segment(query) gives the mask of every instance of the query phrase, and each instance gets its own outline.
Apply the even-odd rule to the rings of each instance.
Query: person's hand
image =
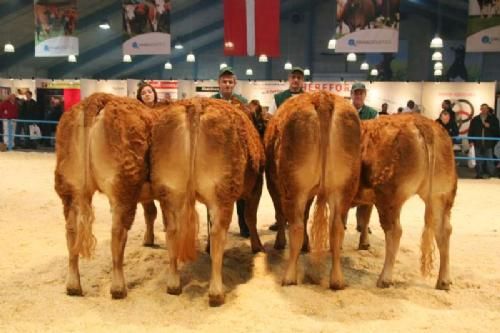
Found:
[[[485,122],[483,123],[486,128],[489,128],[490,126],[491,125],[487,122]]]

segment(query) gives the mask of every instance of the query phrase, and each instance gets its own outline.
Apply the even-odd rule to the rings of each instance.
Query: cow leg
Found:
[[[284,286],[289,285],[297,285],[297,265],[301,247],[302,247],[304,239],[304,224],[303,222],[306,199],[303,199],[297,199],[291,202],[285,209],[286,219],[289,224],[289,239],[290,243],[289,258],[282,285]]]
[[[266,168],[266,184],[270,195],[272,200],[275,211],[275,218],[277,226],[278,227],[275,241],[274,246],[275,249],[280,250],[284,249],[286,245],[286,240],[285,229],[286,221],[284,216],[280,198],[277,183],[277,177],[276,172],[274,168]]]
[[[213,213],[213,218],[214,218],[212,227],[210,231],[210,241],[211,239],[210,253],[212,262],[211,273],[211,278],[209,288],[209,306],[219,306],[223,304],[225,296],[224,293],[224,287],[222,281],[222,264],[225,244],[228,230],[231,219],[233,207],[234,204],[230,204],[225,206],[219,206],[209,210]]]
[[[399,249],[400,240],[402,233],[402,229],[400,223],[400,219],[401,203],[400,205],[387,207],[378,207],[380,222],[385,233],[386,252],[384,266],[377,282],[377,287],[382,288],[386,288],[392,285],[392,273],[398,249]],[[389,200],[384,202],[390,202]]]
[[[304,214],[304,221],[303,219],[304,227],[304,239],[301,250],[304,254],[310,252],[310,246],[308,234],[307,229],[307,224],[309,219],[310,209],[312,205],[314,199],[310,199],[306,204],[306,208]]]
[[[163,198],[159,200],[162,213],[166,220],[165,223],[165,232],[167,251],[169,266],[167,273],[167,293],[173,295],[180,295],[182,291],[179,271],[178,266],[178,233],[177,226],[184,221],[180,221],[180,211],[169,209],[166,201]],[[177,205],[173,204],[170,206],[175,207],[180,207],[182,198],[179,198]]]
[[[66,221],[66,235],[67,245],[69,257],[68,274],[66,284],[66,291],[68,295],[75,296],[82,296],[82,290],[80,282],[79,265],[79,255],[78,251],[75,251],[74,248],[76,240],[77,232],[77,214],[78,208],[72,203],[64,203],[64,213]]]
[[[143,245],[149,247],[154,246],[154,222],[157,216],[157,210],[155,206],[154,201],[147,202],[143,202],[142,204],[144,212],[144,216],[146,225],[146,231],[144,236]]]
[[[262,252],[266,252],[260,240],[257,230],[256,226],[257,222],[257,212],[260,199],[262,191],[263,183],[263,175],[259,175],[253,190],[249,197],[245,199],[245,220],[250,233],[251,248],[253,253]]]
[[[121,299],[127,297],[127,291],[124,278],[123,267],[124,250],[126,245],[128,232],[133,222],[137,205],[136,203],[117,203],[112,206],[112,218],[113,220],[111,241],[113,269],[112,274],[112,281],[110,291],[113,299]]]
[[[342,271],[341,262],[341,253],[345,230],[344,222],[347,218],[347,214],[349,207],[342,208],[340,204],[335,204],[335,198],[330,198],[329,202],[330,210],[329,222],[330,226],[330,234],[329,236],[330,248],[332,256],[332,265],[330,279],[330,289],[335,290],[340,290],[345,288],[345,284]]]
[[[361,205],[356,208],[357,229],[360,230],[360,237],[358,249],[361,250],[368,250],[370,246],[369,239],[369,222],[373,206],[374,205]]]
[[[436,285],[436,289],[449,290],[451,283],[449,267],[449,242],[452,229],[450,222],[450,212],[452,204],[448,204],[444,203],[442,198],[433,198],[431,204],[432,206],[430,210],[432,212],[429,217],[432,218],[431,225],[435,227],[434,233],[440,255],[440,264],[439,273]]]

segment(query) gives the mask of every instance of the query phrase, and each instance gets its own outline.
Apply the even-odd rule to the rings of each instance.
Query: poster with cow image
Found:
[[[483,57],[483,53],[467,53],[465,47],[464,41],[456,40],[445,40],[443,49],[441,50],[443,58],[443,81],[451,81],[458,82],[475,81],[480,80],[482,67]]]
[[[78,16],[77,5],[77,0],[34,0],[34,7],[35,35],[34,39],[35,43],[35,57],[56,57],[72,55],[79,55],[79,40],[76,36],[76,28]]]
[[[336,17],[336,45],[335,52],[343,53],[354,52],[370,53],[391,52],[397,52],[398,48],[400,13],[400,0],[337,0]]]
[[[469,0],[469,14],[467,30],[466,47],[467,52],[500,52],[500,0]]]
[[[170,0],[122,0],[123,32],[124,39],[123,48],[123,53],[131,55],[145,55],[170,54],[171,49],[170,44],[171,40],[170,27],[170,20],[171,4]]]
[[[493,108],[495,101],[495,82],[481,83],[454,82],[452,83],[431,83],[427,82],[423,83],[422,100],[424,114],[429,117],[434,119],[438,118],[442,108],[442,102],[447,99],[451,102],[453,111],[456,111],[456,119],[459,126],[459,131],[461,135],[466,135],[468,131],[470,120],[475,116],[479,114],[479,109],[481,104],[486,103]]]

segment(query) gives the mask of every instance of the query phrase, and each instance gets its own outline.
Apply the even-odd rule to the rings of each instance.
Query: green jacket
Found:
[[[360,120],[364,120],[373,119],[377,117],[378,113],[375,109],[366,105],[363,105],[363,106],[358,112]]]
[[[286,90],[281,92],[274,95],[275,105],[276,103],[276,108],[280,108],[278,107],[286,101],[286,100],[294,95],[302,93],[303,92],[302,88],[298,93],[293,93],[288,89]]]
[[[246,104],[248,103],[247,99],[242,96],[238,94],[234,94],[233,93],[232,98],[233,96],[238,99],[241,103]],[[211,98],[220,99],[225,100],[219,92],[211,96]]]

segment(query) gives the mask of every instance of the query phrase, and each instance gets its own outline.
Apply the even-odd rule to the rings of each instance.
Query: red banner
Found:
[[[251,56],[255,55],[280,56],[280,0],[224,0],[224,54],[228,56]]]

